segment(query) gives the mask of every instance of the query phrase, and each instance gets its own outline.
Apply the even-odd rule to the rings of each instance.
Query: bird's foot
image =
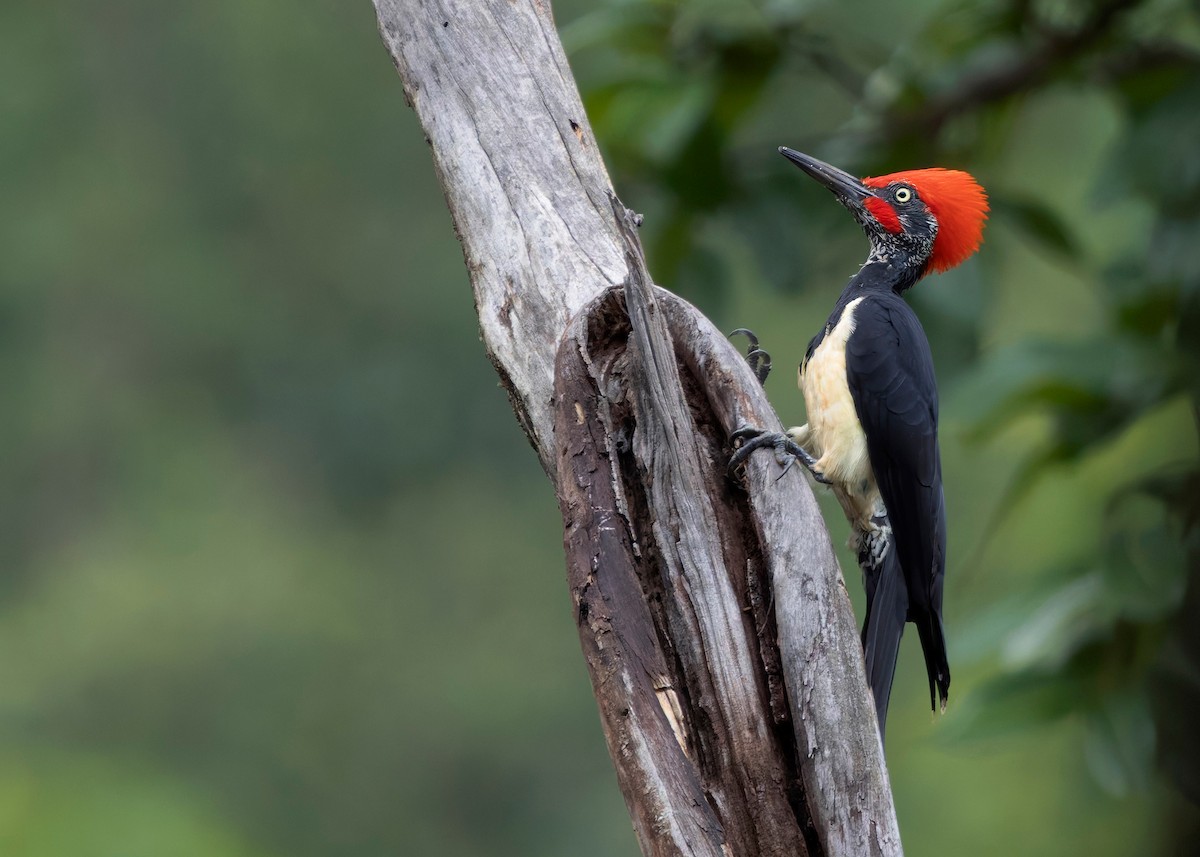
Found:
[[[892,530],[886,514],[880,514],[873,517],[869,526],[862,534],[858,543],[858,560],[861,569],[877,569],[881,567],[892,545]]]
[[[771,370],[772,366],[770,354],[759,347],[759,340],[753,332],[743,327],[730,332],[729,336],[744,335],[748,340],[746,359],[751,369],[761,384],[764,384]]]
[[[728,466],[731,473],[743,464],[755,450],[768,446],[774,449],[777,461],[785,468],[784,473],[798,460],[806,467],[815,480],[823,484],[829,484],[829,480],[821,471],[813,457],[790,437],[785,433],[767,432],[762,429],[751,427],[742,427],[733,433],[731,440],[740,444],[731,458]]]

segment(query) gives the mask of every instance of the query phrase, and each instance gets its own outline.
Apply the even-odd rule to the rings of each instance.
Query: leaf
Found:
[[[1023,623],[1008,634],[1000,650],[1002,664],[1013,672],[1035,666],[1057,671],[1086,643],[1101,635],[1113,616],[1106,605],[1105,581],[1099,573],[1093,572],[1073,580],[1045,598]]]
[[[626,2],[601,5],[562,27],[560,34],[564,47],[573,60],[576,54],[589,49],[610,52],[616,49],[622,53],[650,51],[659,54],[670,26],[670,16],[667,6],[641,2]]]
[[[604,108],[596,119],[597,133],[616,142],[618,150],[631,154],[639,161],[647,162],[656,169],[675,158],[705,121],[710,107],[711,93],[708,82],[703,79],[690,81],[677,77],[652,84],[642,83],[626,86],[617,86],[604,94]],[[708,177],[699,174],[694,180],[702,184]]]
[[[972,440],[983,440],[1006,426],[1012,419],[1033,411],[1048,411],[1058,417],[1057,431],[1061,457],[1069,457],[1137,418],[1144,410],[1162,400],[1171,388],[1171,367],[1163,365],[1161,352],[1134,340],[1108,337],[1075,342],[1027,341],[989,353],[975,371],[963,377],[948,397],[957,416],[973,426]]]
[[[1110,607],[1103,574],[1087,565],[1046,569],[1029,584],[1016,590],[973,617],[967,627],[954,635],[955,660],[971,663],[995,656],[1008,673],[1037,672],[1060,669],[1087,645],[1104,636],[1117,613]]]

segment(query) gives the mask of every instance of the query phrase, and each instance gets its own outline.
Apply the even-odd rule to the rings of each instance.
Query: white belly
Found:
[[[804,396],[808,417],[803,444],[817,460],[817,468],[836,486],[854,499],[859,512],[869,517],[878,497],[874,476],[870,464],[865,437],[847,384],[846,371],[846,344],[855,327],[854,311],[863,298],[858,298],[847,305],[834,327],[825,336],[800,370],[799,385]]]

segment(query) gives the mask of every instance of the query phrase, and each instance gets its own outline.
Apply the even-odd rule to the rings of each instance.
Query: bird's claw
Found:
[[[784,468],[783,476],[798,459],[803,464],[815,480],[823,484],[831,484],[817,466],[817,462],[813,457],[786,434],[777,432],[770,432],[754,427],[744,426],[731,434],[731,441],[741,442],[731,458],[727,470],[733,475],[753,452],[766,446],[771,446],[775,451],[776,459]]]
[[[881,568],[893,541],[892,530],[886,514],[881,514],[873,517],[869,528],[861,535],[858,547],[858,560],[861,568],[875,570]]]
[[[772,368],[771,355],[759,347],[759,338],[751,331],[744,328],[738,328],[730,333],[729,336],[744,335],[748,341],[746,359],[752,371],[761,384],[764,384]]]

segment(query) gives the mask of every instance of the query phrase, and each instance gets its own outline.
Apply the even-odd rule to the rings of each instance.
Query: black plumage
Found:
[[[930,347],[920,323],[901,295],[928,273],[951,269],[977,250],[988,208],[986,194],[972,177],[960,171],[931,168],[862,180],[809,156],[783,147],[780,153],[835,194],[863,228],[872,243],[868,259],[843,290],[826,324],[809,345],[800,373],[809,422],[779,435],[744,426],[734,436],[745,442],[731,461],[735,465],[764,445],[800,460],[820,483],[830,484],[852,526],[851,545],[862,569],[867,599],[863,636],[865,663],[882,735],[903,627],[909,621],[917,626],[929,679],[931,705],[946,707],[950,678],[942,613],[946,560],[946,519],[938,438],[938,395]]]
[[[883,724],[904,621],[916,623],[925,657],[932,704],[947,697],[950,677],[941,615],[946,553],[946,526],[938,437],[938,397],[930,347],[917,317],[901,297],[889,289],[874,288],[854,309],[855,328],[846,343],[846,378],[866,440],[870,462],[891,526],[890,553],[879,568],[863,570],[869,605],[863,634],[868,673]]]

